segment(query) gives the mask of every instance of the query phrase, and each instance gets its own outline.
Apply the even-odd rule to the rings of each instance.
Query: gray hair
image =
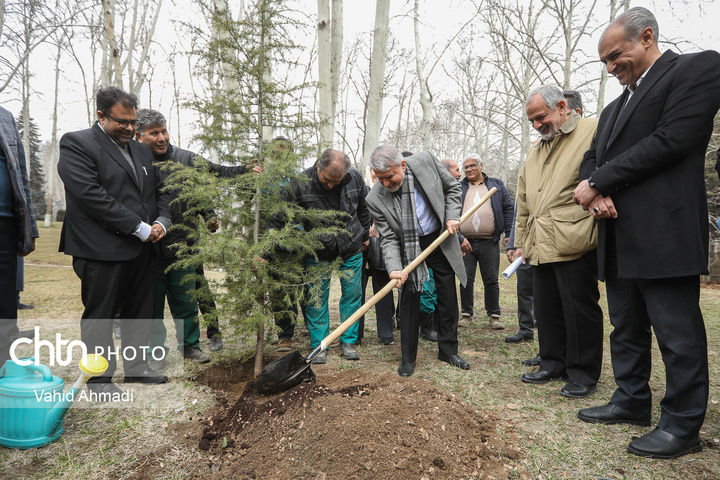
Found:
[[[582,100],[581,94],[575,90],[566,90],[562,92],[564,97],[567,101],[567,108],[574,111],[579,108],[582,116],[583,109]]]
[[[546,84],[532,89],[527,97],[526,106],[527,106],[534,95],[539,94],[548,108],[554,109],[560,101],[565,102],[565,97],[563,96],[563,92],[557,85]]]
[[[654,34],[653,37],[654,44],[657,45],[659,37],[659,27],[656,19],[652,12],[643,7],[634,7],[618,15],[611,24],[624,27],[625,34],[624,39],[629,42],[636,44],[638,41],[642,32],[648,27],[652,29]]]
[[[401,165],[403,160],[403,155],[398,150],[398,149],[392,146],[378,146],[372,153],[370,159],[371,167],[377,172],[383,173],[388,171],[392,167]]]
[[[329,148],[323,151],[318,160],[317,164],[320,171],[323,171],[330,167],[334,169],[334,166],[331,165],[335,159],[342,158],[343,163],[341,172],[344,176],[349,172],[352,166],[351,162],[348,156],[344,153],[338,150]]]
[[[457,165],[455,161],[452,159],[443,159],[441,162],[441,163],[446,169],[450,170],[453,166],[453,164]]]
[[[137,129],[138,134],[143,135],[145,128],[164,126],[166,125],[166,120],[164,116],[159,112],[155,110],[147,109],[140,109],[137,113],[138,126]]]
[[[482,163],[482,159],[479,153],[471,153],[466,156],[463,162],[463,164],[468,160],[475,160],[480,164]]]

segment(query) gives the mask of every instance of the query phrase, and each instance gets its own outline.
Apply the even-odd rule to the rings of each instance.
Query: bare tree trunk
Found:
[[[266,123],[264,116],[266,94],[263,87],[270,84],[271,77],[270,64],[270,58],[266,51],[270,33],[265,15],[267,7],[267,0],[263,0],[261,7],[262,15],[261,20],[262,24],[261,28],[260,43],[261,54],[260,58],[262,75],[263,79],[258,84],[258,124],[260,128],[260,138],[258,154],[259,164],[262,167],[262,163],[265,144],[271,140],[272,130]],[[259,323],[257,331],[256,352],[254,368],[255,377],[259,375],[263,368],[264,344],[265,327],[264,323]],[[259,185],[256,191],[254,203],[255,213],[254,229],[253,232],[254,243],[259,243],[260,239],[259,235],[261,215],[261,199],[262,191]]]
[[[263,368],[264,345],[265,325],[261,323],[258,327],[256,334],[256,348],[254,370],[254,376],[256,377],[262,372]]]
[[[30,78],[29,63],[29,57],[25,59],[22,71],[22,115],[23,125],[22,140],[25,153],[26,164],[28,179],[31,183],[33,181],[31,165],[32,157],[31,153],[30,132],[30,87],[29,82]]]
[[[598,118],[605,105],[605,93],[608,76],[607,69],[604,64],[601,68],[601,75],[598,90],[598,95],[597,114]],[[611,22],[622,8],[623,12],[629,8],[630,0],[610,0],[610,20]]]
[[[337,109],[337,101],[339,89],[341,67],[342,65],[343,43],[344,30],[343,5],[343,0],[332,0],[331,27],[331,99],[331,119],[335,120]]]
[[[320,140],[321,150],[332,145],[333,141],[333,131],[331,69],[331,47],[330,42],[331,36],[331,32],[329,0],[318,0],[318,55],[319,83],[318,88],[319,106]]]
[[[419,19],[419,0],[415,0],[414,5],[414,29],[417,77],[420,87],[420,101],[423,115],[420,130],[422,141],[423,150],[429,150],[432,145],[432,122],[434,107],[427,85],[427,79],[423,71],[420,44]]]
[[[46,169],[47,180],[46,201],[46,211],[44,223],[44,227],[51,227],[53,215],[55,177],[57,173],[55,167],[58,155],[57,127],[59,96],[60,62],[62,54],[64,36],[61,36],[57,44],[57,50],[55,60],[55,83],[54,96],[53,121],[51,143],[51,152],[49,158],[49,164]]]
[[[387,50],[387,40],[389,21],[390,0],[377,0],[373,39],[373,45],[367,108],[367,123],[363,145],[363,161],[360,170],[364,171],[369,164],[371,152],[378,146],[380,133],[382,114],[382,93],[385,74],[385,66]]]
[[[176,56],[174,51],[171,57],[173,68],[172,67],[173,85],[173,96],[175,105],[176,113],[177,131],[175,135],[176,141],[178,146],[182,146],[181,136],[180,119],[180,110],[181,104],[180,91],[177,82],[175,64],[176,66]]]
[[[4,24],[5,10],[5,0],[0,0],[0,38],[2,38],[2,33]]]
[[[122,88],[122,71],[120,63],[120,53],[118,49],[115,36],[113,19],[114,15],[114,0],[102,0],[105,22],[105,29],[104,29],[113,62],[115,80],[116,86]]]
[[[130,86],[130,91],[136,93],[140,91],[145,81],[144,69],[149,53],[158,19],[162,6],[163,0],[158,0],[155,9],[151,23],[148,27],[147,36],[143,44],[143,48],[139,57],[135,71],[135,75],[132,75],[129,71],[128,79]],[[129,50],[128,57],[128,62],[132,57],[132,50]]]
[[[233,66],[230,62],[223,61],[218,67],[218,82],[216,82],[216,88],[222,88],[232,96],[236,96],[240,95],[241,87],[235,75]],[[225,41],[229,35],[228,31],[218,24],[230,20],[232,20],[228,11],[228,5],[226,0],[213,0],[214,11],[213,34],[219,39],[221,44],[225,44]],[[242,150],[244,146],[238,145],[233,145],[229,147],[231,152],[237,153],[238,150]],[[232,58],[232,55],[229,53],[221,55],[222,58]],[[211,155],[217,155],[217,152],[212,150]]]
[[[554,14],[561,25],[563,37],[565,45],[565,53],[563,61],[563,89],[568,89],[575,88],[571,81],[571,76],[574,70],[574,63],[580,40],[585,36],[589,36],[588,26],[595,8],[597,4],[597,0],[593,0],[591,4],[580,12],[576,12],[577,7],[584,7],[588,2],[584,0],[558,0],[549,5],[549,11]],[[574,21],[577,14],[578,22]]]
[[[133,86],[133,80],[135,73],[133,69],[133,54],[135,50],[135,45],[137,37],[137,29],[138,5],[138,0],[134,0],[133,10],[129,41],[127,50],[128,54],[126,56],[125,63],[127,67],[128,89],[129,93],[134,93]]]
[[[32,167],[31,169],[32,156],[30,140],[30,79],[29,56],[25,56],[21,65],[22,116],[23,124],[22,140],[25,153],[28,179],[32,183]],[[23,25],[22,40],[26,51],[29,51],[32,40],[32,24],[35,13],[34,8],[30,5],[23,16]]]

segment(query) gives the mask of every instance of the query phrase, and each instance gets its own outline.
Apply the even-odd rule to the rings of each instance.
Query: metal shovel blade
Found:
[[[310,367],[311,365],[299,351],[295,351],[272,362],[263,369],[256,379],[255,389],[258,394],[267,395],[281,392],[289,389],[299,384],[304,381],[309,381],[314,379],[315,375]]]

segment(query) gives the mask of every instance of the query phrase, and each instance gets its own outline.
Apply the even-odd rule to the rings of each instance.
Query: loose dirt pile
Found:
[[[207,455],[207,466],[199,466],[198,477],[269,479],[479,479],[530,478],[517,451],[512,445],[516,443],[513,432],[498,433],[498,419],[492,415],[480,412],[460,401],[457,397],[440,392],[427,381],[401,378],[389,373],[377,374],[351,369],[328,375],[324,374],[315,382],[302,384],[284,393],[269,397],[256,396],[253,382],[247,383],[240,394],[232,388],[225,394],[220,394],[218,407],[208,416],[198,420],[204,427],[197,444]]]

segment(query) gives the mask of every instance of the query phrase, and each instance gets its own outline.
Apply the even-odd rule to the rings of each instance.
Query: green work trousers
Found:
[[[166,272],[167,268],[172,264],[174,260],[158,259],[157,278],[157,287],[154,310],[154,318],[151,330],[149,342],[150,350],[159,346],[168,349],[164,346],[167,334],[164,322],[164,310],[166,298],[175,323],[176,335],[179,348],[190,347],[199,347],[199,339],[200,333],[198,319],[198,304],[192,293],[195,288],[195,281],[186,277],[196,274],[193,267],[178,269],[174,268]]]
[[[341,298],[339,304],[341,323],[346,320],[361,307],[362,289],[362,268],[363,258],[361,252],[344,261],[340,268],[343,273],[341,277]],[[317,303],[309,298],[305,315],[310,337],[310,346],[313,350],[326,337],[330,334],[329,309],[328,305],[330,281],[330,275],[320,281],[320,295]],[[358,331],[357,321],[340,336],[340,342],[345,343],[356,344]],[[310,258],[306,264],[308,268],[323,262]],[[312,289],[312,284],[308,286],[308,290]]]
[[[432,269],[428,269],[429,277],[423,285],[423,290],[420,297],[420,311],[426,313],[432,313],[435,311],[437,303],[437,295],[434,277]]]

